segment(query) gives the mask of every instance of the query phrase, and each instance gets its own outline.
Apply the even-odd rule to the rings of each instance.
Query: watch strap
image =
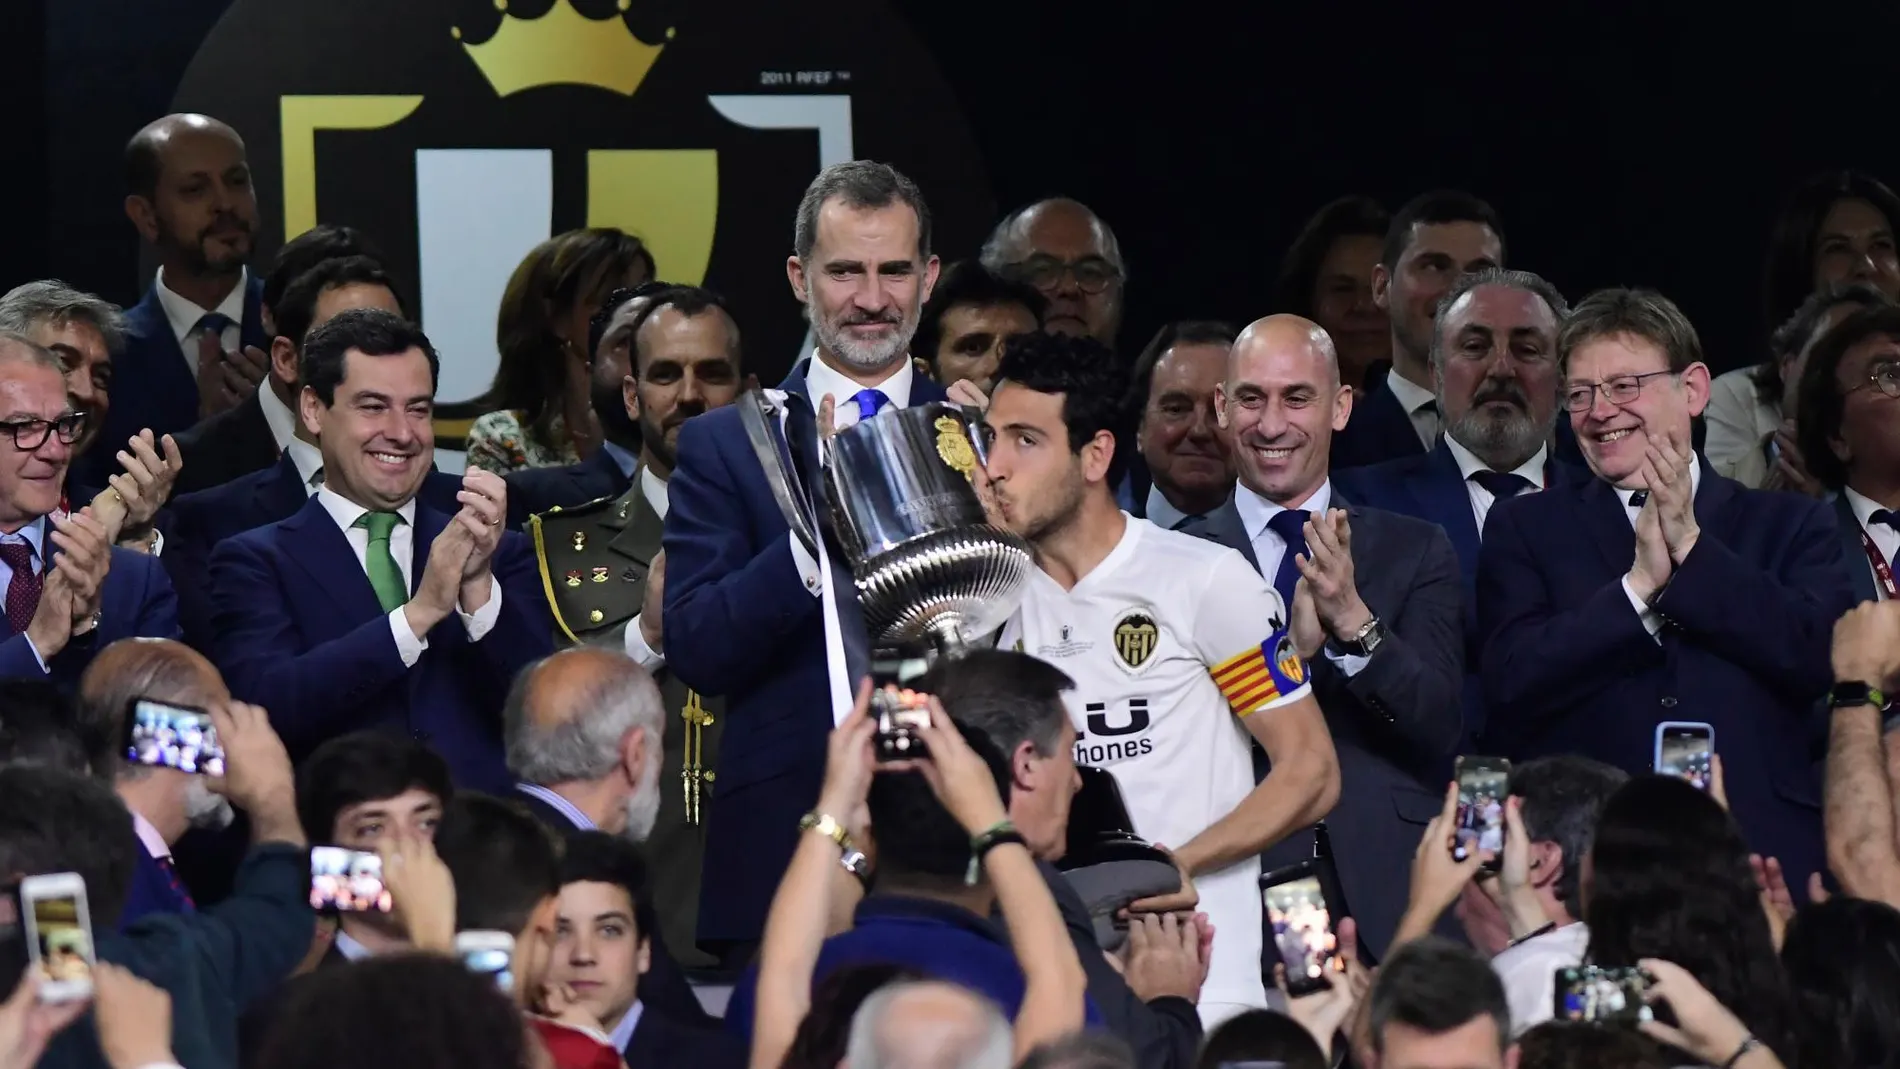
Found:
[[[1890,708],[1892,698],[1884,692],[1863,682],[1853,681],[1838,681],[1829,689],[1828,704],[1831,709],[1852,708],[1867,705],[1884,712]]]

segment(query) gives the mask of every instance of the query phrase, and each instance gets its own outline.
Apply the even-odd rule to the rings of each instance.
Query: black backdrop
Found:
[[[1896,76],[1892,45],[1900,8],[1856,0],[1820,5],[1392,3],[1246,4],[1120,0],[899,0],[893,6],[927,44],[973,130],[1000,206],[1062,191],[1093,204],[1119,230],[1132,270],[1125,345],[1135,346],[1165,317],[1214,315],[1243,320],[1261,313],[1281,252],[1310,210],[1340,192],[1369,192],[1393,205],[1426,186],[1461,185],[1491,199],[1505,216],[1515,265],[1544,272],[1573,298],[1589,288],[1617,282],[1654,285],[1677,298],[1702,330],[1714,364],[1727,368],[1756,357],[1761,254],[1776,202],[1799,176],[1821,167],[1858,166],[1900,182],[1900,151],[1891,132]],[[120,210],[119,150],[129,133],[162,111],[224,0],[13,0],[0,6],[0,85],[7,93],[9,239],[0,250],[0,284],[52,274],[126,302],[140,290],[134,237]],[[945,258],[972,253],[980,233],[944,234]]]

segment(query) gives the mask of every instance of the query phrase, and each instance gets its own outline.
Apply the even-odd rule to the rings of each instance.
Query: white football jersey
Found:
[[[1310,694],[1305,669],[1286,634],[1286,611],[1279,596],[1238,552],[1194,536],[1166,530],[1130,516],[1122,540],[1101,562],[1067,591],[1041,570],[1034,571],[1023,604],[999,636],[999,646],[1029,653],[1066,672],[1077,685],[1065,697],[1078,734],[1075,762],[1105,768],[1115,775],[1141,837],[1173,848],[1184,845],[1234,809],[1255,786],[1248,732],[1240,721]],[[1195,880],[1201,904],[1217,930],[1201,1002],[1264,1007],[1260,865],[1257,855]]]

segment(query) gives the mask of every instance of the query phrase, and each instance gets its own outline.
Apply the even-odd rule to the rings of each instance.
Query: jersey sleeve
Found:
[[[1235,715],[1241,717],[1299,700],[1312,692],[1308,673],[1287,632],[1287,610],[1277,592],[1235,551],[1222,554],[1210,570],[1208,584],[1199,602],[1192,631],[1196,649]]]

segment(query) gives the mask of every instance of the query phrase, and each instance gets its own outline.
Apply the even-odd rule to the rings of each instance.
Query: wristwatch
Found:
[[[1852,708],[1862,706],[1870,706],[1884,713],[1890,708],[1891,700],[1888,695],[1864,682],[1854,681],[1837,681],[1828,692],[1828,704],[1830,709]]]
[[[1329,644],[1337,651],[1346,655],[1360,657],[1370,657],[1386,636],[1386,631],[1381,621],[1374,615],[1351,636],[1329,639]]]
[[[869,890],[870,866],[868,856],[856,847],[844,826],[828,814],[812,812],[802,817],[799,826],[801,832],[814,831],[836,843],[841,850],[840,865]]]

